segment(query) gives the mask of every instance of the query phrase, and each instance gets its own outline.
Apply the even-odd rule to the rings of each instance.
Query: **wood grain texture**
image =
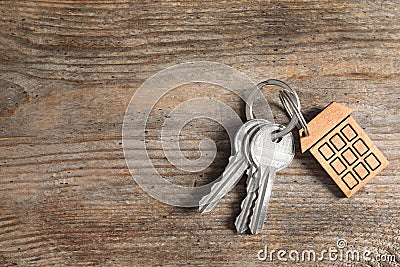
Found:
[[[400,258],[399,102],[400,66],[400,6],[398,1],[95,1],[69,1],[42,0],[38,1],[0,1],[0,8],[0,248],[0,266],[184,266],[188,265],[221,266],[344,266],[343,262],[298,263],[288,262],[259,262],[256,253],[266,245],[271,249],[313,249],[319,251],[333,247],[339,238],[346,239],[350,246],[379,253],[395,255],[397,263],[371,262],[371,266],[399,266]],[[305,116],[309,120],[333,100],[355,109],[353,116],[389,161],[390,165],[352,198],[347,199],[309,153],[297,155],[292,165],[280,173],[276,181],[263,233],[256,236],[235,234],[233,224],[245,191],[244,183],[239,184],[217,207],[211,214],[201,215],[196,210],[171,207],[152,199],[135,184],[126,166],[121,144],[121,129],[125,110],[136,89],[151,75],[174,64],[194,60],[209,60],[227,64],[238,69],[256,81],[272,78],[283,80],[295,88],[303,102]],[[222,172],[230,153],[229,139],[223,128],[206,121],[197,121],[183,130],[188,156],[198,157],[198,142],[205,137],[214,138],[220,150],[214,163],[202,173],[183,173],[169,165],[162,152],[157,133],[161,122],[175,104],[185,100],[188,95],[217,97],[243,114],[243,104],[239,98],[222,88],[188,87],[176,91],[173,98],[166,97],[152,112],[147,127],[152,156],[160,167],[160,172],[183,184],[202,183],[213,180]],[[278,123],[288,119],[275,105],[271,105]],[[361,262],[357,266],[367,266],[368,262]]]

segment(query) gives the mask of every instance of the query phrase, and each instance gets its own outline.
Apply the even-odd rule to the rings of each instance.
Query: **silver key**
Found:
[[[229,162],[221,176],[221,180],[215,183],[211,188],[210,193],[205,196],[200,200],[199,205],[199,211],[202,213],[211,211],[222,197],[226,195],[238,182],[244,173],[249,166],[249,162],[244,152],[243,146],[248,146],[248,140],[246,137],[249,131],[260,126],[269,122],[265,120],[257,120],[248,121],[240,127],[235,137],[235,141],[233,145],[234,154],[230,157]]]
[[[247,175],[248,175],[246,185],[246,194],[247,192],[245,199],[242,201],[241,206],[241,212],[236,219],[235,224],[235,225],[237,232],[242,233],[246,232],[249,229],[248,224],[249,217],[251,213],[253,204],[256,198],[259,185],[257,178],[259,178],[254,174],[257,170],[254,165],[249,167]]]
[[[255,174],[257,170],[256,165],[253,160],[249,155],[249,151],[250,145],[244,147],[244,151],[247,158],[250,163],[250,166],[247,173],[246,190],[247,193],[245,198],[241,204],[241,212],[236,219],[235,224],[236,229],[239,233],[243,233],[250,228],[248,228],[248,221],[252,210],[253,204],[256,198],[259,185],[258,177]],[[250,139],[254,137],[255,133],[262,127],[271,123],[266,123],[268,124],[264,124],[259,128],[249,132],[247,139],[248,144],[250,144]]]
[[[267,209],[270,199],[273,185],[276,173],[289,165],[293,159],[295,151],[293,135],[290,133],[282,137],[281,140],[273,141],[272,142],[271,135],[274,131],[282,130],[283,125],[271,124],[264,127],[258,132],[255,135],[250,145],[250,151],[249,155],[256,165],[257,170],[255,174],[258,178],[258,182],[259,186],[257,192],[257,198],[256,198],[250,219],[249,227],[252,234],[257,234],[262,231]]]

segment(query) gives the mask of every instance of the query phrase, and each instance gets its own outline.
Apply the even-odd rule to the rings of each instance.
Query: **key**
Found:
[[[235,225],[237,232],[242,233],[246,232],[249,228],[248,227],[248,223],[249,217],[252,211],[252,207],[257,195],[257,192],[259,185],[258,177],[255,174],[257,169],[253,160],[249,155],[249,145],[244,147],[245,154],[248,159],[250,166],[247,173],[248,176],[246,184],[246,195],[245,199],[241,202],[241,212],[237,218],[236,217]],[[249,133],[247,137],[248,139],[248,143],[250,143],[250,139],[254,136],[254,131]]]
[[[254,202],[250,219],[249,227],[252,234],[259,234],[262,230],[269,202],[276,173],[289,165],[293,159],[295,151],[293,135],[290,133],[284,136],[279,140],[272,141],[271,134],[279,130],[282,130],[283,125],[271,124],[264,127],[258,132],[255,135],[251,141],[249,155],[253,160],[256,166],[256,170],[255,174],[258,178],[258,183],[257,196]]]
[[[248,174],[248,176],[246,184],[246,192],[247,194],[244,200],[242,201],[241,206],[241,212],[237,218],[236,217],[235,225],[237,232],[242,233],[246,232],[249,229],[248,224],[249,217],[251,213],[252,209],[251,209],[256,198],[259,185],[259,183],[257,179],[258,178],[255,174],[256,170],[255,166],[252,165],[248,170],[247,176]]]
[[[247,121],[247,122],[240,127],[235,137],[234,147],[233,148],[234,154],[230,157],[229,162],[221,176],[221,180],[215,183],[211,188],[210,193],[205,196],[200,200],[199,205],[199,211],[202,213],[211,211],[223,196],[233,189],[243,175],[246,169],[248,169],[249,165],[248,159],[245,157],[243,146],[248,146],[248,140],[247,136],[249,131],[256,129],[260,126],[269,122],[265,120],[260,119]]]

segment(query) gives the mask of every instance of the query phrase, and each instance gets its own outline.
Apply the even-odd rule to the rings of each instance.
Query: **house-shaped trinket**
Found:
[[[388,161],[371,141],[354,119],[350,115],[353,110],[340,104],[333,102],[308,123],[310,134],[309,136],[303,136],[300,132],[300,140],[302,153],[309,150],[347,197],[351,196],[388,165]]]

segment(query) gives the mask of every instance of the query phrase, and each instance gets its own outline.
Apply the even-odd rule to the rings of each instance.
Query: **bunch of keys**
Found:
[[[376,147],[351,116],[351,109],[334,102],[331,104],[311,121],[307,123],[301,112],[300,102],[296,92],[286,84],[278,80],[268,80],[258,84],[254,91],[250,93],[246,106],[246,116],[247,120],[240,128],[236,134],[233,146],[233,153],[219,181],[212,186],[210,193],[204,196],[199,203],[199,211],[203,213],[211,211],[223,196],[233,189],[247,170],[247,194],[241,205],[241,212],[236,219],[235,225],[238,232],[243,233],[249,230],[253,234],[257,234],[262,231],[276,173],[288,166],[293,159],[295,153],[294,140],[291,132],[296,126],[299,130],[302,152],[310,151],[347,197],[351,196],[388,165],[388,161]],[[279,93],[279,97],[291,120],[287,126],[272,123],[266,120],[254,118],[252,110],[253,102],[258,90],[262,89],[265,85],[275,85],[284,89]]]
[[[276,85],[285,89],[287,94],[280,95],[285,107],[292,104],[296,105],[296,109],[300,109],[300,103],[297,94],[289,86],[282,82],[277,80],[268,80],[268,81],[258,84],[256,89],[249,96],[246,107],[246,115],[247,121],[241,126],[236,135],[233,147],[234,154],[230,157],[229,162],[222,175],[220,180],[212,186],[211,192],[200,200],[199,207],[200,212],[208,212],[212,210],[221,198],[227,194],[238,182],[247,170],[247,195],[241,205],[241,212],[236,220],[235,225],[238,232],[243,233],[250,230],[252,234],[257,234],[262,231],[276,173],[289,165],[293,159],[295,153],[294,140],[291,131],[297,125],[301,127],[296,116],[293,116],[291,121],[287,127],[279,124],[275,124],[263,119],[255,119],[252,111],[252,107],[257,91],[265,85]]]

